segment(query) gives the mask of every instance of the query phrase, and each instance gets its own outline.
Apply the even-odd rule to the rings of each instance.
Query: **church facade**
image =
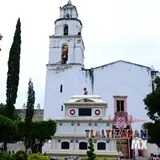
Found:
[[[82,30],[83,26],[81,21],[78,17],[78,13],[76,7],[69,1],[67,4],[60,8],[60,14],[59,18],[55,22],[55,31],[54,35],[50,36],[49,58],[46,70],[46,85],[45,90],[44,113],[44,119],[50,119],[48,118],[56,119],[63,118],[64,112],[64,108],[63,103],[67,101],[72,95],[83,94],[84,88],[88,91],[88,94],[99,95],[102,99],[108,103],[109,107],[107,111],[107,115],[114,116],[116,110],[123,111],[125,112],[125,101],[127,101],[127,112],[134,117],[136,117],[135,122],[140,122],[132,124],[133,129],[140,129],[143,122],[149,119],[146,115],[145,106],[143,100],[147,94],[153,90],[154,86],[153,82],[155,77],[160,73],[154,70],[150,67],[137,64],[120,60],[107,64],[93,68],[85,69],[84,62],[85,51],[85,47],[82,34]],[[121,102],[119,104],[119,100],[115,101],[114,97],[119,97]]]
[[[114,120],[111,120],[106,114],[108,107],[107,103],[102,100],[100,96],[94,95],[75,95],[70,98],[64,105],[65,106],[64,111],[65,109],[64,118],[56,120],[57,124],[57,129],[55,135],[53,136],[50,144],[45,144],[43,147],[43,152],[46,152],[46,154],[54,158],[71,157],[74,159],[81,159],[86,157],[86,152],[88,148],[88,142],[89,138],[92,138],[96,155],[100,157],[106,157],[113,160],[119,160],[122,155],[122,153],[117,146],[117,142],[115,138],[111,138],[112,136],[105,130],[109,131],[113,129]],[[129,152],[124,152],[126,154]]]

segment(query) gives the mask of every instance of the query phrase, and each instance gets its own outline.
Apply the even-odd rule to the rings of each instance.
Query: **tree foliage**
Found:
[[[88,148],[89,150],[87,152],[88,160],[95,160],[96,158],[96,154],[94,152],[94,147],[93,140],[91,139],[89,139],[89,144]]]
[[[6,113],[9,118],[13,119],[15,118],[14,115],[15,108],[14,106],[16,102],[18,88],[19,82],[20,63],[20,59],[21,45],[21,23],[19,18],[16,25],[16,30],[14,36],[12,45],[10,50],[8,64],[7,80],[6,97]]]
[[[6,115],[5,111],[6,109],[6,105],[2,103],[0,103],[0,115],[6,116],[4,115]]]
[[[6,116],[6,105],[2,103],[0,103],[0,115]],[[16,109],[14,113],[15,120],[20,121],[21,119],[21,118],[18,112],[16,112]]]
[[[18,132],[18,130],[16,122],[2,115],[0,115],[0,142],[5,142],[3,141],[10,142],[14,142],[13,136],[14,137]]]
[[[153,143],[155,143],[159,148],[160,146],[160,136],[159,138],[160,132],[160,123],[155,123],[149,122],[147,123],[146,123],[142,126],[146,129],[148,129],[148,135],[149,137],[148,142]]]
[[[24,139],[26,150],[29,148],[31,148],[32,144],[32,120],[34,113],[34,109],[35,97],[35,93],[33,85],[33,83],[30,78],[28,85],[28,93],[27,104],[26,108],[25,123],[25,139]]]
[[[33,83],[30,78],[28,85],[28,96],[26,110],[25,121],[32,121],[32,120],[34,113],[34,109],[35,97],[35,93],[33,85]]]
[[[56,122],[52,120],[47,120],[49,121],[40,121],[32,122],[32,146],[31,148],[33,153],[36,153],[41,152],[41,149],[44,143],[51,139],[51,136],[55,136],[54,135],[56,131]],[[25,136],[25,122],[19,122],[17,126],[18,126],[18,130],[19,132],[16,137],[16,141],[23,141],[23,139]]]
[[[160,146],[160,135],[159,137],[160,133],[160,79],[158,76],[155,80],[156,87],[154,91],[153,92],[148,94],[144,100],[145,105],[146,105],[145,109],[147,110],[147,114],[148,116],[153,122],[144,123],[143,127],[146,129],[148,129],[149,142],[154,143],[156,143],[159,148]]]
[[[42,152],[42,147],[44,144],[45,143],[49,140],[50,140],[53,135],[54,137],[54,135],[56,131],[56,122],[52,120],[47,120],[49,121],[38,121],[33,123],[33,135],[32,139],[33,137],[32,141],[33,139],[32,152],[35,153]]]
[[[47,156],[39,154],[27,154],[27,153],[23,151],[19,151],[15,153],[1,152],[0,150],[0,160],[49,160],[51,159]]]

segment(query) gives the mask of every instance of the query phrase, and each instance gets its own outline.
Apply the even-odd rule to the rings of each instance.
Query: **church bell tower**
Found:
[[[84,49],[85,49],[82,37],[82,24],[78,17],[78,13],[76,7],[72,4],[70,0],[69,0],[67,4],[60,8],[60,13],[59,17],[55,22],[55,31],[54,35],[50,36],[49,57],[46,72],[46,84],[45,88],[44,111],[44,119],[53,118],[51,119],[59,118],[63,118],[64,115],[63,104],[65,102],[72,96],[79,93],[83,92],[84,85],[83,81],[84,81],[82,69],[84,65]]]
[[[54,65],[59,64],[63,65],[68,64],[79,64],[83,65],[84,61],[84,45],[83,40],[81,35],[82,31],[82,24],[80,20],[78,19],[78,15],[76,7],[73,5],[72,4],[70,0],[69,0],[67,4],[62,7],[60,7],[60,14],[59,18],[55,21],[55,34],[51,36],[50,37],[49,59],[49,64],[53,64]]]

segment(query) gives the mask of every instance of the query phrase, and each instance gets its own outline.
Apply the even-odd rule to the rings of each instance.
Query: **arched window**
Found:
[[[64,26],[64,35],[68,35],[68,25],[66,23]]]
[[[97,150],[106,150],[106,143],[102,142],[98,142],[100,143],[97,143]]]
[[[68,142],[62,142],[61,145],[61,149],[69,149],[70,147],[70,143]]]
[[[87,150],[87,143],[85,142],[80,142],[79,145],[79,150]]]
[[[62,48],[62,52],[61,56],[62,60],[61,58],[61,64],[66,64],[68,59],[68,45],[63,45]]]
[[[69,18],[69,13],[67,13],[66,16],[66,18]]]

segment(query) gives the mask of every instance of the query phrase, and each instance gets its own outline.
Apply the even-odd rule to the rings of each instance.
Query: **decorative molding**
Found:
[[[97,126],[97,123],[95,123],[95,126]]]
[[[76,142],[77,143],[80,141],[77,139]]]
[[[60,126],[62,126],[62,123],[59,123]]]
[[[94,104],[93,106],[93,102],[83,102],[79,103],[75,102],[70,102],[72,103],[64,103],[65,107],[68,108],[74,108],[72,107],[77,108],[84,108],[84,104],[86,106],[92,106],[92,108],[97,108],[97,104],[99,108],[107,108],[107,104],[103,103],[94,103]]]
[[[96,141],[98,140],[94,140],[94,143],[98,142]]]
[[[58,142],[59,143],[62,141],[59,139]]]
[[[98,109],[95,110],[95,115],[98,115],[96,116],[100,115],[100,110]]]
[[[80,123],[78,121],[77,126],[80,126]]]
[[[106,124],[109,128],[110,124],[109,123]]]
[[[71,122],[71,126],[74,126],[74,122]]]
[[[75,115],[75,110],[73,109],[70,110],[70,115]]]
[[[107,139],[106,142],[109,143],[110,143],[110,139]]]
[[[74,140],[72,139],[70,141],[72,144]]]
[[[90,126],[91,126],[91,123],[87,124]]]

